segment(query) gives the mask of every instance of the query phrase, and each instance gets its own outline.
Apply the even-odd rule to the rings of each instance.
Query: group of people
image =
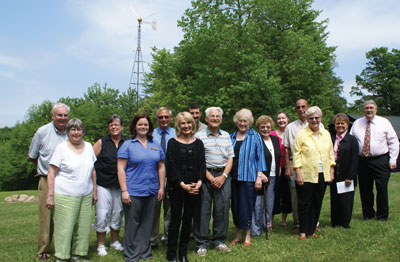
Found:
[[[232,134],[220,129],[224,111],[219,107],[210,107],[205,110],[205,124],[201,123],[201,108],[196,104],[189,106],[188,112],[179,112],[175,118],[175,128],[171,128],[172,112],[167,108],[160,108],[156,114],[159,127],[155,129],[150,116],[140,113],[135,115],[130,125],[131,139],[122,136],[123,120],[117,115],[111,116],[108,122],[109,134],[98,140],[93,146],[82,140],[85,130],[82,121],[75,118],[68,121],[69,107],[62,103],[54,105],[52,112],[52,122],[38,129],[32,140],[27,157],[37,163],[39,179],[39,260],[49,260],[53,230],[56,261],[80,260],[88,254],[91,216],[91,206],[95,204],[95,223],[91,226],[97,231],[97,254],[107,256],[106,233],[111,232],[110,248],[124,252],[125,261],[152,260],[152,251],[159,243],[161,205],[163,209],[164,225],[161,240],[167,247],[167,261],[188,261],[187,253],[189,241],[193,233],[198,256],[206,256],[210,244],[221,252],[231,252],[230,246],[242,244],[244,248],[252,245],[251,238],[272,229],[274,215],[282,213],[281,225],[286,227],[288,214],[292,212],[294,228],[302,241],[308,237],[318,238],[319,217],[326,186],[330,185],[332,226],[350,227],[356,181],[358,175],[364,220],[375,218],[386,221],[389,213],[387,187],[391,169],[395,168],[399,149],[398,138],[389,121],[376,115],[378,106],[371,100],[364,102],[365,117],[356,120],[350,132],[347,114],[339,113],[332,119],[336,131],[332,134],[323,127],[321,110],[318,106],[309,107],[306,99],[298,99],[295,109],[299,118],[291,123],[287,112],[279,112],[274,121],[270,116],[262,115],[255,121],[256,130],[251,129],[255,118],[250,110],[242,109],[235,113],[233,120],[237,128]],[[236,237],[226,245],[230,206],[236,231]],[[123,213],[125,222],[124,243],[118,242]],[[377,187],[377,211],[374,210],[373,182]],[[279,127],[273,131],[275,121]],[[210,236],[211,215],[213,223]]]

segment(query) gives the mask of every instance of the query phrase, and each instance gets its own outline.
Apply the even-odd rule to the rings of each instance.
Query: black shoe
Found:
[[[182,262],[188,262],[188,260],[187,256],[183,256],[181,257],[180,257],[179,261]]]
[[[171,262],[177,262],[177,259],[175,258],[171,258],[173,259],[169,259],[166,261]]]

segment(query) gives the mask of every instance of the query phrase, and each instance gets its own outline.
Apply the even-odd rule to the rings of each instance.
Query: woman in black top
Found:
[[[117,250],[123,250],[123,248],[119,241],[119,232],[122,225],[122,216],[123,212],[120,187],[117,174],[117,152],[119,148],[124,142],[125,138],[121,135],[123,128],[122,120],[119,115],[113,114],[108,121],[109,135],[106,136],[100,139],[94,144],[93,149],[97,159],[94,165],[96,173],[98,200],[96,204],[96,212],[94,228],[97,232],[97,251],[98,255],[103,256],[107,255],[105,244],[106,233],[111,229],[111,243],[110,247]]]
[[[205,155],[204,146],[201,140],[194,138],[194,130],[196,130],[196,124],[191,114],[187,112],[182,112],[177,114],[175,122],[175,126],[177,137],[169,140],[166,158],[167,180],[167,188],[170,201],[171,213],[171,218],[168,233],[167,261],[176,261],[176,251],[178,244],[178,235],[181,222],[182,222],[179,245],[179,261],[187,261],[187,251],[188,243],[190,238],[191,224],[195,210],[200,208],[200,189],[205,173]]]
[[[345,228],[350,228],[354,198],[354,190],[352,191],[340,194],[337,193],[337,182],[344,182],[347,188],[352,182],[356,185],[357,172],[358,168],[359,148],[357,139],[348,133],[349,121],[347,115],[343,113],[339,113],[334,116],[333,123],[335,127],[336,133],[332,135],[334,154],[336,162],[334,179],[330,186],[331,214],[331,223],[333,227],[337,226],[341,226]]]

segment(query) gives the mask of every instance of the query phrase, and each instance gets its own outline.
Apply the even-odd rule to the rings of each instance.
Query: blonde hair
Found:
[[[258,130],[260,125],[269,123],[271,124],[271,128],[275,127],[274,126],[274,122],[273,119],[269,116],[265,115],[260,116],[257,120],[256,123],[256,125],[257,128]]]
[[[186,121],[191,123],[192,125],[192,132],[191,130],[192,136],[193,136],[196,129],[196,125],[195,121],[193,117],[190,113],[185,111],[186,112],[181,112],[177,114],[175,120],[175,124],[176,136],[178,136],[181,134],[181,130],[179,126],[182,118]]]
[[[254,120],[253,114],[252,114],[251,110],[244,108],[235,113],[233,120],[236,125],[240,118],[244,118],[248,121],[250,126],[253,124]]]

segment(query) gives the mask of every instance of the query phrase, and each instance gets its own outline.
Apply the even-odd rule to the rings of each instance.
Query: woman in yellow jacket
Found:
[[[334,175],[334,170],[335,162],[333,152],[333,147],[330,133],[321,126],[320,126],[322,115],[321,109],[316,106],[312,106],[305,112],[308,126],[299,132],[296,137],[294,147],[293,162],[293,166],[296,176],[296,187],[298,198],[298,207],[300,227],[300,240],[305,240],[307,235],[311,235],[315,238],[318,238],[318,235],[314,233],[318,222],[321,208],[326,187],[326,183],[332,182]]]

